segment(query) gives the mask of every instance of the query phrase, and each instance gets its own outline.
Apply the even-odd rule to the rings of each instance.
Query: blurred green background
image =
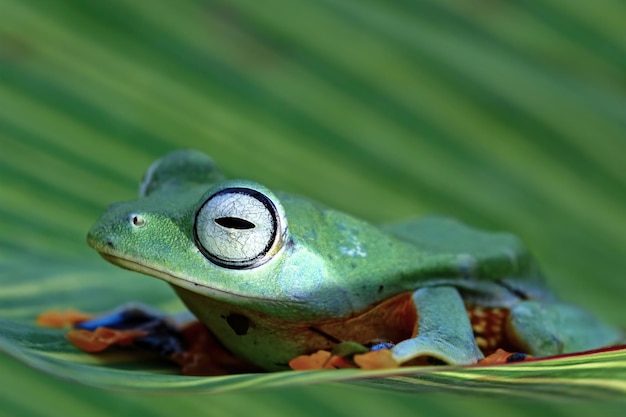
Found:
[[[3,0],[0,5],[0,274],[20,264],[63,269],[78,261],[100,266],[103,261],[84,244],[85,232],[109,203],[134,197],[139,179],[152,160],[175,148],[195,148],[212,155],[228,176],[253,179],[274,188],[302,194],[377,223],[430,213],[447,214],[484,228],[510,230],[521,236],[537,256],[554,289],[566,299],[588,307],[608,321],[626,325],[622,304],[626,288],[626,5],[622,0],[464,1],[441,0],[395,1],[347,0],[185,1]],[[32,370],[7,357],[0,357],[0,416],[172,415],[185,413],[279,415],[463,415],[488,412],[526,415],[538,409],[554,415],[582,415],[592,410],[620,416],[620,407],[613,404],[546,404],[444,395],[405,395],[345,385],[331,385],[216,396],[180,395],[161,397],[107,392],[63,382]]]

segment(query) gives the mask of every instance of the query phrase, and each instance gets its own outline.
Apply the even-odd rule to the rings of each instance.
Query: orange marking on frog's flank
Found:
[[[56,328],[71,327],[77,324],[95,317],[91,314],[84,313],[73,309],[69,309],[64,311],[53,310],[41,314],[37,317],[36,322],[39,326]]]
[[[405,292],[397,295],[379,303],[362,313],[344,319],[326,322],[313,326],[317,331],[313,331],[312,337],[321,337],[320,334],[326,334],[337,340],[358,342],[365,345],[369,345],[381,342],[389,342],[396,343],[415,336],[418,330],[418,314],[412,299],[412,292]],[[320,349],[311,354],[298,356],[288,363],[291,368],[297,370],[353,368],[357,366],[366,369],[374,369],[394,367],[399,366],[392,358],[389,350],[374,351],[361,354],[354,354],[353,361],[333,354],[328,350]]]
[[[505,327],[508,319],[509,310],[504,308],[493,308],[474,306],[466,306],[470,321],[477,345],[485,355],[490,355],[500,348],[502,349],[515,351],[510,340],[507,339]]]
[[[403,340],[413,337],[417,334],[418,313],[412,300],[412,292],[405,292],[397,295],[379,303],[362,313],[345,319],[322,323],[314,327],[341,341],[355,341],[366,345],[381,342],[390,342],[397,343]]]

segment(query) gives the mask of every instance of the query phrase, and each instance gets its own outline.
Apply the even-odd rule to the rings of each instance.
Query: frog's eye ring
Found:
[[[198,247],[205,257],[215,264],[224,267],[234,269],[242,269],[253,268],[263,264],[279,251],[282,245],[287,223],[272,200],[267,196],[259,191],[250,188],[240,187],[229,187],[221,190],[211,195],[197,211],[195,220],[194,235]]]

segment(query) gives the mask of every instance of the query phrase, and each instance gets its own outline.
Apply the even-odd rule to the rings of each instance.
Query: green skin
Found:
[[[536,266],[521,242],[513,234],[476,231],[453,220],[431,217],[381,228],[299,197],[273,191],[248,180],[226,180],[207,156],[194,151],[177,151],[155,162],[145,175],[137,201],[112,204],[88,234],[88,243],[111,263],[168,281],[194,315],[233,353],[267,370],[287,369],[290,358],[333,347],[342,338],[310,329],[356,316],[395,295],[409,291],[418,314],[419,333],[415,337],[400,341],[391,349],[392,356],[399,364],[421,357],[433,357],[451,365],[473,364],[484,357],[476,344],[465,305],[510,308],[508,327],[526,353],[542,356],[586,350],[615,344],[623,337],[617,329],[604,324],[580,308],[556,301],[546,288]]]

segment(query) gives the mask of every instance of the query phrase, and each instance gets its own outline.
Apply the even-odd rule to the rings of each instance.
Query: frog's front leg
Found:
[[[456,289],[452,287],[425,287],[414,292],[412,299],[418,313],[417,331],[416,336],[396,344],[391,350],[393,359],[400,364],[408,362],[421,357],[431,357],[452,365],[467,365],[474,364],[484,357],[482,353],[476,344],[471,325],[464,302]]]
[[[606,347],[624,342],[624,336],[623,332],[602,322],[585,310],[573,305],[559,302],[545,303],[534,301],[523,301],[513,306],[510,311],[506,330],[507,336],[514,345],[518,346],[523,351],[539,357],[584,351]]]

